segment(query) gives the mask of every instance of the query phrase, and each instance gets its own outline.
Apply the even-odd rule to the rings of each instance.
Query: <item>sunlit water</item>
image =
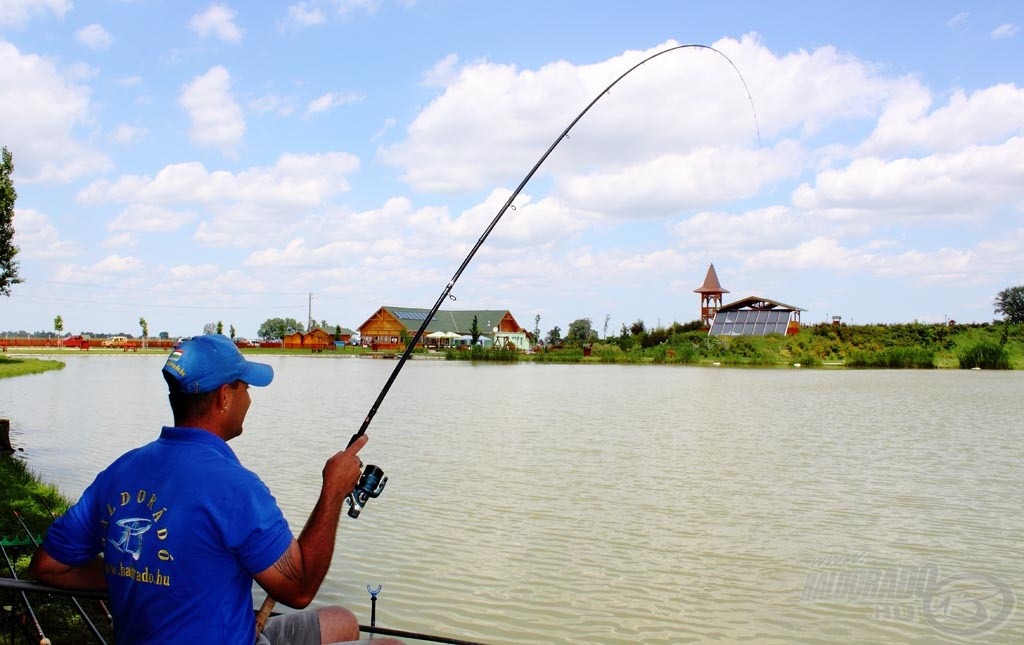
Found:
[[[943,642],[959,636],[973,642],[1024,643],[1024,559],[1022,374],[960,371],[753,370],[656,366],[478,365],[418,360],[408,362],[371,425],[363,459],[381,466],[390,478],[382,497],[370,501],[358,520],[343,518],[334,565],[316,602],[346,604],[369,623],[368,585],[383,584],[376,615],[379,625],[494,643],[864,642],[869,643]],[[63,371],[0,381],[0,415],[12,419],[14,440],[33,469],[75,497],[100,468],[123,451],[152,439],[170,418],[158,357],[71,355]],[[250,390],[254,400],[244,435],[231,443],[245,465],[262,474],[297,532],[316,499],[322,463],[356,431],[395,362],[311,357],[268,357],[278,374],[270,388]]]

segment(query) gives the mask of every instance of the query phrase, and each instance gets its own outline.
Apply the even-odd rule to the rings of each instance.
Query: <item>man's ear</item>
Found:
[[[218,388],[216,400],[216,413],[225,413],[230,406],[232,394],[231,384],[224,384]]]

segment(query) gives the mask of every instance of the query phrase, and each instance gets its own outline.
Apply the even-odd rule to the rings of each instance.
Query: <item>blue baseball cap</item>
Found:
[[[232,341],[222,334],[209,334],[195,337],[177,345],[167,359],[163,371],[172,377],[179,385],[182,392],[196,394],[214,391],[221,386],[236,381],[242,381],[253,386],[268,386],[273,378],[273,370],[271,366],[246,360]]]

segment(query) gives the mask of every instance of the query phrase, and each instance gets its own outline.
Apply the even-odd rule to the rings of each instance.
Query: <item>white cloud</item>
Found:
[[[244,34],[244,30],[238,27],[234,21],[238,13],[224,5],[214,4],[202,12],[195,14],[189,22],[190,29],[198,35],[202,37],[213,35],[226,42],[233,43],[240,43]]]
[[[71,242],[62,239],[56,227],[51,224],[47,215],[31,208],[16,208],[14,220],[15,230],[14,244],[19,247],[18,260],[53,259],[66,258],[73,254],[76,246]]]
[[[59,19],[63,19],[65,15],[72,9],[72,2],[68,0],[0,0],[0,25],[20,28],[24,26],[31,18],[51,14]]]
[[[146,137],[149,132],[147,128],[128,124],[118,124],[110,133],[108,138],[111,142],[121,145],[130,144],[138,141]]]
[[[75,32],[75,40],[91,49],[98,50],[108,49],[111,45],[112,39],[110,35],[102,25],[96,24],[91,24]]]
[[[790,134],[811,138],[830,123],[871,118],[900,88],[917,85],[912,79],[891,80],[882,76],[871,66],[829,47],[777,56],[752,35],[739,40],[725,39],[714,44],[742,70],[748,89],[727,61],[711,52],[694,48],[671,52],[647,63],[601,98],[544,165],[548,174],[570,167],[584,174],[598,170],[624,176],[641,172],[631,167],[659,157],[684,156],[700,149],[756,146],[758,140],[752,98],[763,137]],[[561,60],[531,71],[489,62],[475,62],[453,69],[456,59],[449,57],[437,64],[425,77],[434,83],[449,79],[443,92],[421,111],[408,128],[405,140],[379,150],[381,160],[404,170],[403,178],[416,189],[462,191],[514,180],[523,174],[579,112],[615,78],[645,58],[677,44],[672,41],[645,51],[633,51],[590,65],[573,65]]]
[[[193,211],[182,211],[151,204],[134,203],[128,206],[113,220],[108,225],[108,230],[115,231],[146,232],[159,232],[163,233],[177,231],[197,217]]]
[[[321,8],[316,4],[309,2],[299,2],[288,7],[286,25],[294,25],[298,27],[310,27],[320,25],[326,23],[326,17]]]
[[[874,155],[913,150],[936,151],[955,151],[979,142],[999,142],[1021,130],[1021,114],[1024,114],[1024,90],[1008,83],[995,85],[977,90],[968,96],[961,90],[953,91],[946,105],[929,113],[932,103],[930,93],[923,88],[906,92],[892,101],[882,113],[872,134],[858,149],[858,154]]]
[[[14,155],[19,180],[30,182],[49,181],[64,182],[79,177],[104,171],[112,166],[107,157],[74,136],[77,129],[90,125],[93,117],[89,88],[71,79],[81,77],[77,72],[69,74],[67,69],[59,69],[53,60],[35,55],[23,54],[11,43],[0,40],[0,123],[4,124],[5,133],[3,142]]]
[[[991,37],[996,40],[1006,39],[1014,37],[1020,29],[1015,24],[1011,23],[1006,23],[1001,25],[992,31]]]
[[[423,75],[422,83],[426,86],[443,88],[457,81],[459,72],[458,67],[459,58],[455,53],[449,54],[439,61]]]
[[[392,117],[387,117],[384,121],[380,129],[370,138],[370,142],[374,142],[382,137],[396,125],[396,120]]]
[[[124,87],[134,87],[140,85],[142,82],[142,78],[139,76],[128,76],[114,79],[115,84]]]
[[[211,246],[244,246],[309,226],[308,218],[322,226],[322,217],[313,217],[335,196],[350,189],[346,176],[359,168],[359,159],[347,153],[327,153],[318,155],[284,155],[272,166],[251,168],[242,172],[209,171],[201,164],[193,162],[166,166],[154,176],[125,175],[113,182],[106,180],[95,181],[79,193],[78,201],[84,204],[123,203],[128,205],[108,226],[112,230],[157,232],[178,230],[186,224],[196,221],[195,238],[200,244]]]
[[[103,247],[111,249],[118,248],[134,248],[138,246],[138,240],[131,233],[123,233],[106,239],[102,244]]]
[[[138,258],[130,256],[109,255],[98,262],[84,269],[87,273],[105,275],[112,275],[135,274],[139,272],[144,265],[143,261]]]
[[[373,13],[380,7],[380,0],[330,0],[339,15],[345,15],[356,12]]]
[[[744,249],[757,249],[767,247],[786,247],[799,243],[806,235],[812,223],[800,211],[782,206],[773,206],[736,215],[723,212],[702,212],[667,227],[681,248],[725,254],[742,253]]]
[[[353,103],[363,100],[365,96],[361,94],[353,92],[345,92],[339,93],[329,92],[310,102],[306,109],[306,115],[309,116],[327,111],[336,107]]]
[[[971,284],[975,278],[972,274],[976,256],[973,251],[947,248],[942,248],[932,251],[907,250],[901,253],[885,255],[876,252],[869,247],[859,248],[845,246],[835,238],[817,237],[788,249],[770,249],[748,255],[744,263],[746,269],[756,271],[780,271],[832,270],[847,274],[863,272],[882,278],[907,278],[922,284]]]
[[[566,173],[557,180],[555,194],[580,208],[604,212],[614,217],[625,219],[652,219],[689,211],[755,195],[767,185],[773,184],[781,179],[798,177],[806,160],[807,152],[792,144],[785,144],[772,151],[744,149],[700,148],[681,154],[666,154],[630,165],[585,174]]]
[[[200,281],[214,278],[223,271],[217,264],[203,264],[201,265],[180,265],[169,268],[168,273],[169,278],[173,281]]]
[[[231,81],[229,73],[224,67],[216,66],[203,75],[196,77],[182,88],[179,102],[187,112],[191,122],[190,137],[197,145],[215,147],[227,155],[232,155],[241,143],[245,133],[246,127],[242,110],[231,94]]]
[[[947,27],[956,29],[963,28],[967,23],[970,15],[969,12],[961,12],[957,14],[946,23]]]
[[[332,196],[350,189],[345,176],[359,168],[359,160],[352,155],[339,152],[310,155],[284,154],[274,166],[254,167],[238,173],[223,171],[209,171],[201,164],[196,162],[173,164],[165,167],[154,176],[124,175],[113,183],[106,180],[95,181],[79,193],[78,200],[86,204],[139,202],[151,204],[198,204],[243,203],[252,208],[262,205],[289,208],[305,206],[312,207],[324,203]]]
[[[249,102],[248,107],[250,111],[256,114],[264,114],[272,112],[280,116],[287,116],[294,113],[296,109],[296,99],[292,97],[284,97],[274,94],[267,94]]]
[[[852,219],[892,224],[896,221],[924,224],[942,220],[967,220],[1005,203],[1024,199],[1024,138],[1014,137],[1001,144],[992,146],[970,146],[956,152],[937,154],[921,158],[901,158],[890,161],[874,158],[856,159],[843,169],[824,170],[816,177],[814,186],[803,184],[793,194],[793,205],[833,219]]]

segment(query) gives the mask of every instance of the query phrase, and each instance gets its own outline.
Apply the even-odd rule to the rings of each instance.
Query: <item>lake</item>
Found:
[[[345,603],[367,624],[371,610],[366,585],[384,585],[377,604],[378,625],[494,643],[660,644],[696,642],[823,643],[1024,642],[1022,537],[1024,533],[1024,428],[1021,421],[1024,375],[1015,372],[752,369],[669,366],[491,364],[416,360],[407,363],[373,421],[362,461],[381,466],[390,479],[382,496],[369,502],[357,521],[343,516],[335,560],[316,603]],[[35,471],[75,497],[101,468],[125,450],[151,440],[170,419],[159,356],[72,356],[62,371],[0,381],[0,415],[12,420],[12,440]],[[319,356],[270,356],[277,377],[269,388],[251,388],[253,402],[243,435],[230,443],[243,463],[265,479],[297,533],[317,498],[322,463],[357,430],[395,362]]]

